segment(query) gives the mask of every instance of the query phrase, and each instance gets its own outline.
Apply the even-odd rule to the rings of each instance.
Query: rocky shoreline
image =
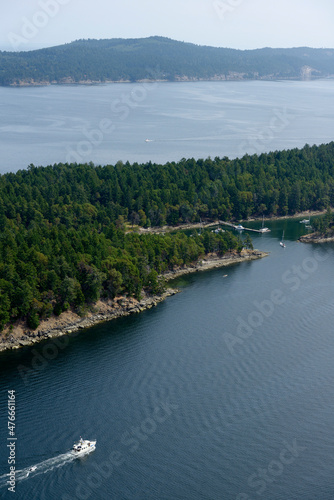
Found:
[[[80,330],[89,328],[97,324],[144,311],[153,307],[167,298],[179,292],[177,289],[169,288],[161,296],[145,297],[139,301],[133,298],[123,297],[118,297],[113,300],[105,301],[98,301],[94,307],[94,311],[89,313],[83,318],[74,313],[69,311],[61,314],[58,318],[51,318],[47,320],[43,320],[35,331],[31,330],[19,323],[12,331],[1,335],[0,340],[0,352],[11,349],[15,349],[31,345],[46,340],[64,335],[71,334]]]
[[[312,234],[305,235],[300,237],[299,240],[300,241],[304,243],[320,243],[333,242],[334,240],[334,235],[330,236],[325,236],[318,233],[310,233]]]
[[[37,87],[55,85],[59,86],[70,85],[81,85],[85,86],[98,85],[102,85],[118,83],[170,83],[171,80],[164,78],[150,79],[152,78],[141,79],[134,81],[134,82],[128,79],[112,80],[107,79],[103,80],[93,80],[89,79],[81,80],[75,80],[73,77],[69,76],[58,80],[45,80],[35,81],[34,79],[30,78],[20,80],[1,86],[18,87]],[[175,76],[173,82],[177,83],[190,82],[188,83],[205,82],[228,81],[277,81],[277,76],[272,74],[249,77],[244,73],[234,72],[230,72],[227,74],[217,74],[211,77]],[[280,80],[295,81],[314,80],[324,78],[313,75],[310,76],[303,74],[299,77],[280,76]],[[326,79],[333,79],[334,75],[328,75]]]
[[[17,322],[13,329],[5,329],[0,336],[0,351],[12,350],[28,346],[47,340],[65,335],[76,335],[79,330],[86,329],[100,323],[142,312],[155,306],[170,296],[174,295],[180,291],[174,288],[168,288],[162,295],[156,296],[145,296],[139,301],[131,297],[117,297],[113,300],[105,301],[100,300],[94,305],[94,309],[83,318],[72,311],[63,312],[59,317],[52,316],[51,318],[41,321],[39,327],[35,330],[28,329],[26,325],[21,321]],[[263,258],[269,254],[256,250],[243,250],[240,254],[236,253],[230,253],[221,257],[214,255],[210,255],[198,262],[184,268],[180,268],[164,274],[163,277],[168,281],[187,274],[231,265],[236,263]]]
[[[218,257],[213,255],[206,258],[191,266],[187,266],[186,268],[182,268],[167,272],[164,275],[165,280],[168,281],[179,277],[185,275],[196,272],[205,271],[212,269],[223,267],[242,262],[247,261],[254,260],[265,257],[269,254],[258,250],[242,250],[242,252],[240,253],[227,254],[222,257]]]
[[[301,217],[307,217],[320,216],[326,213],[326,210],[317,210],[319,211],[311,210],[305,210],[307,211],[297,212],[292,215],[281,215],[277,216],[264,217],[264,220],[268,221],[275,220],[282,220],[295,219]],[[247,219],[240,222],[254,221],[261,220],[262,220],[262,217],[258,216],[256,217],[250,217]]]

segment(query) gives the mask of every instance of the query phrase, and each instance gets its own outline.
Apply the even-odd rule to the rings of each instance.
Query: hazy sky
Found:
[[[62,44],[81,38],[132,38],[158,35],[198,44],[245,49],[267,47],[288,47],[305,46],[334,48],[334,0],[130,0],[11,0],[2,3],[0,25],[0,50],[24,50]]]

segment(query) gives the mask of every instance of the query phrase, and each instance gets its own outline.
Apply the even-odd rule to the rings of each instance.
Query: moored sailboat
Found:
[[[284,248],[286,247],[285,243],[284,242],[284,232],[283,230],[282,238],[280,242],[280,246]]]
[[[270,229],[266,227],[264,227],[264,215],[262,218],[262,226],[259,231],[262,233],[266,232],[270,232]]]

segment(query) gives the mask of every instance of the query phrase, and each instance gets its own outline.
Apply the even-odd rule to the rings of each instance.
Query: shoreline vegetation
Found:
[[[167,298],[180,292],[175,288],[168,288],[165,292],[159,295],[150,296],[146,294],[139,300],[132,297],[119,296],[111,300],[100,300],[93,304],[90,310],[83,319],[73,311],[66,311],[58,317],[54,316],[42,321],[36,330],[29,329],[23,321],[18,321],[12,330],[6,327],[0,335],[0,352],[11,350],[33,345],[46,340],[76,333],[81,330],[90,328],[96,324],[103,323],[119,318],[142,312],[156,306]],[[268,253],[257,250],[244,250],[239,253],[228,253],[221,257],[213,254],[209,255],[199,261],[163,274],[165,281],[173,280],[181,276],[197,272],[206,271],[266,257]]]
[[[37,330],[29,329],[23,321],[18,321],[11,331],[7,326],[0,335],[0,352],[11,350],[33,345],[43,341],[74,333],[84,329],[119,318],[142,312],[156,306],[167,298],[181,292],[176,288],[168,288],[160,295],[152,296],[145,294],[140,301],[132,297],[119,296],[111,300],[99,300],[83,318],[73,311],[66,311],[58,317],[54,316],[41,322]],[[239,253],[228,253],[221,257],[214,255],[208,255],[196,263],[163,273],[164,281],[170,281],[182,276],[193,273],[215,269],[243,262],[267,257],[268,253],[257,250],[243,250]],[[148,228],[135,228],[128,232],[136,231],[140,233],[162,233],[186,230],[211,228],[220,224],[218,220],[205,223],[182,224],[175,226],[168,226]],[[263,220],[275,220],[292,219],[301,217],[323,215],[327,210],[315,211],[308,210],[291,215],[267,217]],[[303,242],[320,243],[334,240],[334,235],[326,237],[317,233],[312,233],[298,238]],[[261,221],[262,217],[251,217],[240,222],[250,221]]]
[[[13,329],[5,328],[0,334],[0,352],[22,348],[65,335],[73,334],[81,330],[90,328],[98,324],[108,322],[118,318],[142,312],[156,306],[167,298],[181,292],[175,288],[168,288],[160,295],[152,296],[145,294],[140,301],[132,297],[119,296],[111,300],[99,300],[92,306],[90,311],[83,318],[71,310],[64,312],[58,317],[54,316],[42,321],[37,330],[29,329],[23,320],[17,321]],[[259,259],[268,256],[267,252],[256,250],[243,250],[239,253],[228,253],[221,257],[214,255],[207,255],[196,263],[173,270],[165,272],[162,276],[166,282],[188,274],[215,269],[236,264],[242,262]],[[152,233],[157,234],[161,233],[197,229],[206,229],[219,225],[219,221],[210,221],[212,222],[182,224],[175,226],[168,226],[148,228],[135,228],[127,232]],[[292,219],[301,217],[323,215],[326,211],[309,211],[298,212],[292,215],[265,217],[264,220],[275,220]],[[312,233],[301,237],[299,241],[320,243],[328,241],[334,241],[334,235],[328,238],[323,237],[317,233]],[[240,221],[262,221],[260,216]]]
[[[324,216],[320,218],[313,219],[312,225],[314,232],[300,237],[299,240],[304,243],[323,243],[330,242],[334,241],[334,217],[330,207],[325,212]]]
[[[186,223],[175,226],[167,226],[145,228],[141,227],[137,227],[126,230],[127,233],[136,232],[141,233],[139,234],[174,232],[174,231],[198,229],[204,229],[221,225],[225,222],[231,223],[231,221],[226,221],[214,220],[216,221],[204,222]],[[326,213],[326,210],[308,210],[300,212],[291,215],[285,215],[279,216],[275,215],[271,216],[264,216],[250,217],[246,219],[234,220],[235,225],[240,222],[252,222],[257,221],[262,222],[262,220],[267,221],[281,220],[292,219],[297,219],[301,217],[305,217],[320,216]]]
[[[119,296],[112,300],[103,301],[99,300],[83,318],[73,311],[67,311],[56,317],[49,318],[41,322],[37,330],[29,329],[23,321],[18,321],[12,330],[6,327],[0,335],[0,352],[33,345],[46,340],[77,332],[95,325],[133,314],[142,312],[156,306],[167,298],[180,292],[176,288],[168,288],[165,292],[160,295],[150,296],[145,293],[141,300],[137,300],[132,297]],[[215,255],[207,256],[195,263],[162,274],[165,281],[174,280],[181,276],[193,273],[215,269],[265,257],[269,254],[258,250],[244,250],[239,253],[229,253],[221,257]],[[128,232],[136,231],[140,233],[161,233],[186,230],[211,228],[219,225],[219,221],[211,221],[213,222],[201,223],[181,224],[177,226],[167,226],[151,228],[136,228]],[[264,220],[278,220],[291,219],[308,216],[317,216],[325,214],[326,210],[319,211],[304,211],[292,215],[265,217]],[[334,235],[326,237],[318,233],[312,233],[298,238],[302,242],[320,243],[334,241]],[[261,221],[262,217],[251,217],[240,222],[250,221]]]
[[[130,84],[137,83],[139,84],[170,83],[172,80],[164,79],[148,79],[136,80],[135,82],[128,79],[112,80],[84,80],[76,81],[69,77],[59,81],[46,81],[20,80],[6,85],[11,88],[37,87],[56,86],[93,86],[119,84]],[[272,77],[268,75],[261,78],[246,78],[241,75],[226,76],[224,75],[216,75],[218,76],[205,78],[185,77],[175,77],[173,83],[187,83],[205,82],[240,81],[277,81],[277,77]],[[305,81],[305,77],[299,76],[301,77],[281,77],[280,80],[289,81]],[[322,78],[314,76],[311,78],[307,78],[307,81],[318,80]],[[334,75],[326,76],[326,80],[334,80]]]
[[[334,240],[334,233],[330,236],[326,236],[316,232],[315,233],[311,233],[300,237],[299,240],[300,241],[304,243],[320,243],[333,242]]]
[[[133,297],[118,296],[111,300],[98,300],[83,317],[72,310],[66,311],[59,316],[54,316],[41,321],[37,329],[28,328],[24,321],[20,320],[10,329],[7,325],[0,334],[0,353],[29,346],[48,340],[66,335],[77,335],[81,330],[88,329],[98,324],[108,322],[118,318],[142,312],[156,306],[167,298],[181,292],[176,288],[168,287],[164,292],[158,295],[152,295],[144,293],[140,300]],[[266,257],[269,253],[257,250],[244,249],[239,252],[229,252],[221,256],[214,254],[208,254],[196,262],[165,272],[160,276],[167,282],[192,273],[206,271]],[[175,226],[168,226],[145,228],[134,228],[128,232],[163,234],[170,232],[197,229],[208,229],[219,225],[219,221],[182,224]],[[313,211],[309,210],[290,215],[265,217],[264,220],[276,220],[291,219],[309,216],[319,216],[325,214],[326,210]],[[321,243],[334,240],[334,235],[326,237],[316,232],[298,238],[303,242]],[[263,220],[260,216],[241,220],[241,222]]]
[[[121,296],[140,301],[142,297],[155,297],[165,292],[165,274],[190,267],[199,262],[203,263],[213,256],[240,255],[243,249],[254,249],[249,233],[242,236],[233,230],[209,227],[220,221],[236,221],[296,217],[300,214],[318,214],[334,203],[334,142],[327,144],[253,155],[231,160],[227,157],[210,159],[182,159],[178,162],[134,164],[118,162],[114,165],[96,166],[92,163],[62,163],[41,167],[31,165],[26,169],[0,176],[0,329],[10,336],[21,320],[25,327],[37,332],[45,322],[55,317],[63,318],[74,310],[80,319],[87,316],[98,301],[112,301]],[[314,230],[329,234],[333,222],[330,210],[322,218],[311,217]]]

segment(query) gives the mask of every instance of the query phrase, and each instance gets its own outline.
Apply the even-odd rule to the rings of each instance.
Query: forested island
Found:
[[[37,328],[41,320],[71,309],[82,315],[100,298],[112,300],[119,295],[140,299],[142,294],[161,294],[165,288],[160,276],[169,271],[194,264],[208,255],[223,256],[228,252],[239,255],[243,247],[251,247],[251,240],[244,241],[229,231],[214,233],[211,229],[186,234],[180,231],[163,234],[150,232],[150,228],[188,223],[222,220],[237,220],[260,216],[292,215],[304,210],[322,210],[334,204],[334,142],[329,144],[249,156],[231,160],[226,157],[211,159],[184,159],[162,165],[149,162],[141,165],[119,162],[115,165],[95,166],[91,164],[60,164],[44,167],[30,165],[28,169],[0,175],[0,328],[23,318],[30,328]],[[140,227],[147,229],[146,233],[139,232]]]
[[[244,79],[300,79],[333,77],[334,73],[334,49],[314,49],[306,47],[283,49],[266,48],[253,50],[240,50],[197,45],[173,40],[168,38],[154,36],[149,38],[133,39],[78,40],[68,44],[38,50],[14,52],[4,51],[0,52],[0,85],[36,85],[56,83],[84,83],[154,81],[237,80]]]

